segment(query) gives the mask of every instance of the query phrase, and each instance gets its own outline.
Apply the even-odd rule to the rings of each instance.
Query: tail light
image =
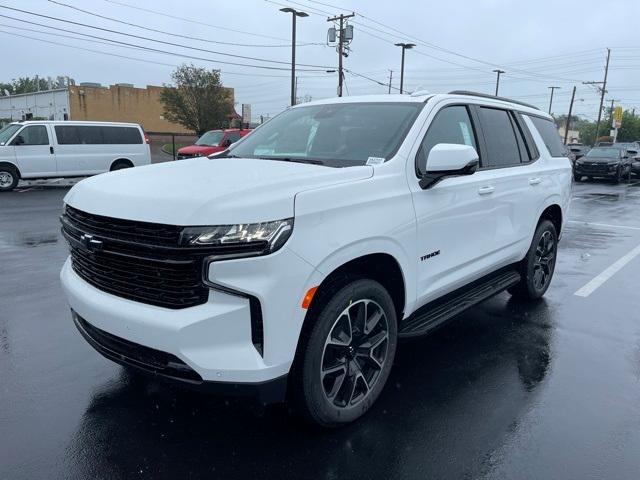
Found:
[[[146,144],[150,144],[150,141],[148,136],[145,132],[144,136],[144,140]]]

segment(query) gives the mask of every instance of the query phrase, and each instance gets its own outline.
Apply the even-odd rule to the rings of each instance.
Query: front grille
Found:
[[[74,321],[79,331],[91,345],[106,357],[117,362],[131,365],[159,374],[193,382],[202,382],[202,377],[176,356],[171,354],[144,346],[116,336],[95,327],[87,322],[74,312]]]
[[[606,173],[610,170],[608,164],[596,163],[588,164],[590,163],[582,163],[584,164],[580,165],[580,169],[586,172],[601,173]]]
[[[212,252],[204,249],[180,248],[179,243],[181,227],[117,219],[87,213],[68,206],[62,218],[62,231],[70,246],[73,270],[84,280],[95,287],[113,295],[143,303],[173,309],[185,308],[205,303],[208,298],[208,289],[202,282],[203,258]],[[99,249],[83,240],[88,234],[98,241]]]

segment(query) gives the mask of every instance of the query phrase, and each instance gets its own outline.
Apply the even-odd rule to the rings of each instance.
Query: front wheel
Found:
[[[334,427],[354,421],[368,411],[380,394],[387,380],[394,358],[397,341],[397,319],[393,302],[388,292],[377,282],[367,279],[353,281],[338,289],[313,313],[311,330],[301,340],[303,344],[293,372],[292,385],[292,405],[296,411],[313,424],[325,427]]]
[[[18,185],[19,177],[18,173],[15,168],[8,166],[4,167],[0,166],[0,192],[7,192],[11,191]]]
[[[521,281],[516,285],[508,290],[513,296],[533,300],[542,297],[548,288],[554,273],[557,253],[557,233],[554,224],[548,220],[542,220],[537,227],[529,250],[526,257],[522,261],[519,268],[521,277]]]

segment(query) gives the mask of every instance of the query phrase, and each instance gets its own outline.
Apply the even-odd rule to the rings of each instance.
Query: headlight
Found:
[[[184,228],[181,235],[181,245],[187,246],[217,247],[221,255],[230,254],[236,256],[246,256],[265,255],[273,252],[281,248],[291,235],[293,227],[293,218],[259,223],[213,226],[191,227]]]

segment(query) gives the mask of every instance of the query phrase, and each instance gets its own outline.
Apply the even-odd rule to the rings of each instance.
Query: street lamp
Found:
[[[292,49],[291,72],[291,104],[292,106],[296,104],[295,91],[295,68],[296,40],[296,21],[297,17],[308,17],[308,14],[304,12],[296,10],[292,8],[287,7],[279,9],[281,12],[290,13],[292,14]]]
[[[494,69],[493,72],[497,74],[495,92],[495,96],[498,96],[499,87],[499,83],[501,74],[507,73],[503,70],[498,69]]]
[[[403,84],[404,72],[405,54],[405,50],[410,49],[411,49],[417,45],[410,43],[396,43],[395,46],[398,46],[402,48],[401,66],[400,85],[400,92],[402,95],[403,91]]]

